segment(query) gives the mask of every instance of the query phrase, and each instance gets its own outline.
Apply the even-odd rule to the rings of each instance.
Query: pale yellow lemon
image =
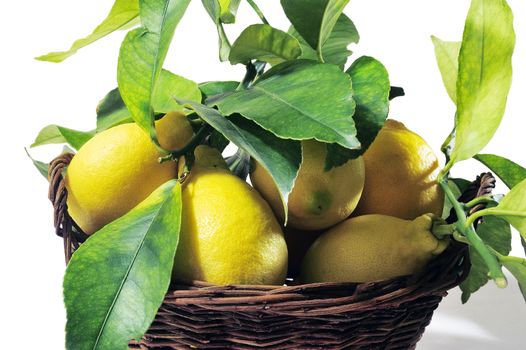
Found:
[[[373,214],[351,218],[333,227],[316,240],[307,253],[302,263],[301,280],[306,283],[323,282],[367,282],[388,279],[400,276],[419,273],[431,259],[444,251],[448,244],[448,240],[438,240],[430,231],[437,217],[432,214],[425,214],[411,221],[385,215]]]
[[[226,164],[217,151],[205,146],[199,146],[195,151],[196,160],[193,167],[183,184],[183,205],[182,226],[179,243],[174,262],[173,279],[185,281],[199,280],[217,284],[283,284],[285,279],[287,268],[287,249],[282,230],[271,209],[255,189],[226,169]]]
[[[97,134],[79,149],[67,169],[65,180],[68,196],[67,202],[69,214],[85,233],[91,234],[98,230],[108,223],[125,214],[143,200],[160,185],[176,176],[176,163],[171,161],[160,164],[157,159],[163,155],[154,145],[147,134],[137,125],[133,123],[127,123],[113,127]],[[156,123],[156,128],[161,146],[167,149],[177,149],[183,147],[193,135],[192,128],[183,114],[177,112],[168,114]]]
[[[324,171],[325,161],[327,150],[326,144],[312,140],[302,142],[302,149],[303,159],[291,193],[288,199],[288,225],[294,228],[309,230],[325,229],[345,219],[353,212],[361,195],[364,183],[364,165],[361,157],[349,161],[341,166],[333,168],[329,171]],[[251,182],[254,186],[270,204],[282,223],[284,219],[284,209],[277,189],[272,179],[266,170],[260,165],[256,163],[250,175]]]
[[[439,162],[431,147],[417,134],[409,130],[400,122],[388,119],[374,141],[364,155],[365,173],[365,186],[359,203],[353,215],[374,214],[380,214],[389,215],[405,219],[413,219],[425,213],[441,214],[444,200],[444,195],[437,182],[437,178],[439,171]]]

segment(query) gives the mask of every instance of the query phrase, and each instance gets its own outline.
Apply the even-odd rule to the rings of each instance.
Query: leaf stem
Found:
[[[477,220],[478,218],[489,215],[498,216],[511,216],[526,217],[526,212],[510,210],[506,210],[498,209],[498,207],[492,207],[494,208],[489,208],[478,211],[474,213],[467,218],[467,224],[471,224]]]
[[[256,13],[263,23],[269,25],[269,23],[265,17],[263,13],[257,5],[253,0],[247,0],[247,1]]]
[[[470,209],[474,207],[479,204],[495,202],[492,196],[480,196],[464,204],[464,206],[468,209]]]
[[[453,235],[456,230],[456,224],[443,224],[436,222],[431,229],[431,231],[438,239],[442,239],[449,236]]]
[[[469,243],[480,255],[489,269],[489,273],[488,275],[495,283],[498,287],[502,288],[506,287],[507,283],[505,276],[502,271],[501,267],[496,257],[488,248],[484,242],[478,235],[473,227],[472,222],[468,223],[465,211],[463,206],[457,199],[447,184],[447,179],[443,176],[449,172],[450,166],[446,166],[442,171],[438,181],[444,192],[452,204],[457,216],[458,220],[456,224],[456,230],[466,238]],[[452,164],[451,160],[448,164]],[[458,235],[454,236],[455,237],[459,237]]]

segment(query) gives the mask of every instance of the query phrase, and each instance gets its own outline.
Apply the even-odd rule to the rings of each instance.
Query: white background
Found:
[[[95,106],[105,93],[116,86],[116,68],[119,45],[125,33],[117,33],[83,50],[62,64],[38,62],[33,57],[54,50],[66,49],[73,40],[88,34],[106,14],[113,2],[109,0],[80,1],[76,0],[10,1],[0,9],[0,71],[1,165],[2,227],[0,237],[0,328],[2,349],[63,349],[65,314],[62,302],[61,287],[64,265],[61,240],[53,235],[52,210],[47,198],[47,183],[35,169],[24,153],[24,147],[30,145],[41,128],[51,123],[82,130],[91,130],[95,125]],[[345,12],[353,19],[361,35],[360,44],[352,47],[356,56],[364,54],[371,55],[382,61],[389,71],[392,84],[405,87],[406,97],[395,99],[391,108],[391,117],[402,121],[411,129],[422,135],[439,154],[439,146],[452,127],[454,107],[445,92],[435,61],[430,35],[434,34],[445,40],[460,40],[469,0],[390,0],[352,0]],[[526,308],[513,281],[504,292],[488,285],[463,307],[460,303],[457,289],[440,306],[418,349],[523,349],[519,340],[526,324]],[[165,66],[174,72],[199,82],[208,80],[241,79],[244,68],[217,62],[217,41],[214,26],[201,6],[200,1],[194,0],[178,29]],[[526,7],[523,0],[508,0],[514,11],[517,42],[514,60],[514,80],[505,117],[494,139],[485,149],[486,153],[499,154],[526,165],[524,132],[525,128],[526,56]],[[277,0],[258,0],[272,25],[285,30],[288,26]],[[232,40],[247,24],[259,22],[244,2],[239,11],[239,24],[226,28]],[[454,175],[471,178],[484,169],[474,161],[466,161],[454,169]],[[38,159],[48,161],[59,151],[60,146],[29,150]],[[515,239],[513,254],[524,254]]]

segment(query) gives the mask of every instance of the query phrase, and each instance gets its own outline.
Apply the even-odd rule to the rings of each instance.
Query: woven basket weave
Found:
[[[447,291],[461,283],[467,276],[470,267],[467,246],[453,242],[440,256],[430,262],[420,277],[409,276],[371,283],[322,283],[302,285],[295,285],[293,281],[286,286],[236,285],[218,286],[196,281],[190,284],[173,283],[148,332],[140,342],[130,342],[130,349],[259,349],[414,349],[442,298],[447,295]],[[55,225],[57,234],[64,239],[66,262],[82,242],[87,238],[69,217],[66,205],[67,192],[61,174],[74,155],[66,154],[55,159],[50,165],[50,186],[49,197],[55,208]],[[490,193],[495,180],[491,174],[485,173],[478,177],[459,200],[464,202],[477,196]]]

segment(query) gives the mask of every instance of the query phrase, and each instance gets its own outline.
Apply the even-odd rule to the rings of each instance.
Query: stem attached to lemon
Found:
[[[488,276],[492,279],[499,288],[503,288],[507,286],[507,280],[503,273],[500,265],[495,254],[494,255],[478,235],[473,226],[473,223],[476,219],[477,213],[475,213],[468,218],[464,209],[464,205],[459,202],[447,184],[447,179],[446,175],[448,172],[450,167],[446,167],[441,172],[438,181],[448,199],[450,200],[457,215],[458,220],[455,224],[457,233],[459,232],[463,238],[467,239],[468,244],[479,253],[489,270]],[[454,235],[454,238],[458,240],[458,235]],[[464,239],[459,240],[465,243]]]

